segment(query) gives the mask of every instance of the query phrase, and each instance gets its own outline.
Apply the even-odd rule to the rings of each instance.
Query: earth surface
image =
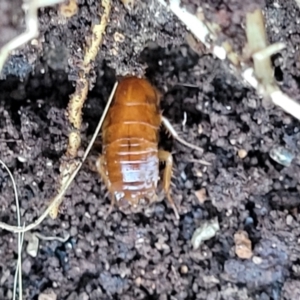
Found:
[[[97,125],[117,76],[128,74],[143,75],[163,93],[161,108],[166,116],[185,140],[204,149],[203,155],[180,144],[162,132],[160,147],[173,152],[174,161],[174,176],[172,180],[172,195],[180,214],[179,222],[165,199],[137,213],[125,213],[115,208],[105,222],[104,217],[110,206],[107,190],[98,175],[85,163],[67,193],[58,219],[47,218],[35,230],[47,237],[69,237],[65,242],[40,240],[37,256],[33,257],[28,254],[25,240],[22,255],[23,299],[160,299],[259,300],[300,299],[300,233],[298,208],[300,204],[299,121],[272,105],[266,105],[256,92],[234,75],[226,61],[220,61],[195,42],[179,21],[155,1],[135,1],[133,9],[127,10],[120,1],[114,0],[105,36],[90,75],[91,88],[84,107],[81,150],[85,149]],[[99,0],[77,0],[78,10],[71,18],[63,15],[58,5],[39,9],[40,37],[12,53],[3,70],[0,83],[0,158],[11,169],[17,185],[21,209],[21,223],[29,224],[38,218],[56,193],[60,162],[66,149],[69,126],[65,114],[69,98],[73,92],[84,50],[92,25],[98,23],[102,12]],[[296,100],[300,100],[299,8],[295,0],[262,1],[245,1],[185,0],[181,2],[191,13],[196,13],[200,2],[205,18],[222,26],[222,38],[230,41],[236,51],[241,53],[246,43],[244,25],[246,12],[259,7],[263,10],[269,42],[284,42],[288,47],[272,57],[275,79],[282,90]],[[17,255],[17,236],[7,231],[0,229],[0,299],[11,299]],[[21,0],[0,0],[0,47],[26,29]],[[0,169],[0,220],[13,225],[17,224],[16,208],[11,180],[4,169]],[[221,227],[212,237],[195,250],[191,242],[194,231],[213,220]],[[242,258],[235,249],[235,233],[243,231],[250,254],[249,258]],[[270,157],[270,151],[281,151],[282,147],[294,158],[289,166],[282,165]],[[99,151],[94,148],[89,158],[97,157]],[[201,165],[200,158],[210,162],[210,166]]]

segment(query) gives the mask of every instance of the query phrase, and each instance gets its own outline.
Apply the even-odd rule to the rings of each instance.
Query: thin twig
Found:
[[[275,90],[269,94],[274,104],[280,107],[288,113],[290,114],[299,120],[300,120],[300,107],[298,103],[289,97],[280,90],[278,89],[279,90]]]
[[[217,57],[223,61],[226,57],[226,50],[222,47],[217,45],[213,45],[211,41],[216,39],[215,34],[210,30],[206,24],[194,15],[190,13],[184,8],[180,5],[180,0],[169,0],[169,6],[165,0],[156,0],[165,7],[169,8],[188,29],[191,33],[209,49],[211,49],[212,53]]]

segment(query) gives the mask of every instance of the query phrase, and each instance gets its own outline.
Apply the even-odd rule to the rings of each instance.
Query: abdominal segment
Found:
[[[132,198],[147,196],[150,192],[156,188],[156,184],[159,178],[159,163],[157,146],[156,146],[149,142],[145,141],[140,141],[133,139],[132,140],[128,139],[127,141],[123,140],[105,147],[106,157],[106,166],[107,174],[110,180],[111,188],[114,192],[118,192],[119,198],[122,196]]]

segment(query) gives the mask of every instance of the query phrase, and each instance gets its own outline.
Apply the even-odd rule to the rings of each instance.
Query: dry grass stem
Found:
[[[69,135],[68,144],[66,152],[66,159],[63,160],[60,167],[60,187],[59,191],[63,189],[71,174],[75,171],[78,166],[76,159],[81,142],[80,132],[82,125],[82,109],[88,94],[89,86],[89,80],[88,76],[92,66],[92,62],[94,61],[99,50],[108,21],[111,9],[111,0],[102,0],[102,4],[104,11],[99,25],[95,25],[92,27],[91,40],[90,44],[86,48],[83,61],[83,69],[80,71],[79,78],[76,83],[76,88],[74,94],[71,95],[68,107],[68,119],[70,123],[74,128]],[[64,198],[61,198],[52,209],[49,214],[51,218],[56,218],[59,212],[59,208]]]
[[[166,7],[170,9],[195,37],[214,53],[215,56],[222,60],[226,59],[226,50],[222,47],[213,44],[212,42],[216,37],[214,33],[209,28],[205,23],[205,22],[201,20],[196,16],[190,13],[184,8],[180,4],[180,0],[170,0],[169,5],[163,0],[156,0],[161,4]]]
[[[26,232],[25,235],[25,240],[27,241],[27,245],[26,250],[27,254],[31,256],[32,257],[36,257],[38,253],[39,247],[39,242],[40,240],[51,241],[58,241],[62,243],[65,243],[70,237],[69,233],[68,235],[67,233],[66,237],[46,236],[38,232]]]
[[[38,239],[48,241],[58,241],[62,243],[64,243],[70,238],[70,234],[68,234],[64,237],[52,236],[46,236],[38,232],[35,232],[31,234],[35,236],[38,238]]]
[[[25,234],[18,233],[18,257],[16,269],[14,278],[13,299],[14,300],[16,299],[17,289],[18,284],[19,286],[19,299],[22,300],[22,293],[23,295],[22,288],[22,271],[21,267],[22,263],[21,259],[22,257],[22,253],[23,235]],[[21,225],[21,220],[19,202],[17,189],[15,181],[13,176],[9,169],[6,165],[1,159],[0,163],[10,176],[12,182],[15,198],[16,207],[17,221],[18,227],[22,226]]]
[[[253,58],[257,60],[263,60],[267,57],[269,58],[273,55],[279,52],[285,48],[286,48],[286,45],[283,43],[277,43],[270,45],[266,48],[262,49],[262,50],[257,52],[253,54]]]
[[[296,101],[292,99],[281,91],[282,90],[277,89],[270,93],[270,96],[274,104],[280,107],[285,111],[299,120],[300,120],[300,106]]]
[[[263,16],[261,10],[256,10],[253,12],[247,13],[246,18],[246,34],[248,43],[247,47],[249,52],[252,55],[255,73],[255,76],[260,83],[264,86],[268,85],[273,83],[274,79],[273,78],[273,73],[272,64],[270,58],[270,56],[266,56],[262,59],[257,59],[255,55],[256,52],[259,52],[268,47],[267,38],[267,34],[266,36],[264,21]]]
[[[250,75],[248,78],[248,82],[257,89],[264,95],[269,96],[274,104],[278,106],[291,115],[300,120],[300,105],[294,100],[280,90],[274,79],[272,66],[270,56],[285,48],[284,43],[278,43],[271,45],[267,45],[267,40],[262,11],[257,10],[252,13],[247,13],[246,26],[246,30],[249,50],[253,53],[252,57],[254,62],[254,72],[255,76],[252,76],[257,80],[256,83]]]
[[[188,12],[185,8],[181,7],[180,6],[180,0],[173,0],[169,1],[169,6],[167,6],[166,2],[163,0],[158,0],[161,4],[168,8],[179,18],[181,22],[187,26],[189,30],[193,33],[195,37],[199,39],[202,43],[208,47],[210,47],[209,39],[212,39],[213,37],[211,33],[205,23],[204,23],[194,15]]]

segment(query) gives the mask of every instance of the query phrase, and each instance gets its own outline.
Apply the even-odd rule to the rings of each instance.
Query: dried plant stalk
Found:
[[[220,46],[213,44],[217,37],[216,33],[209,29],[208,25],[204,21],[197,18],[182,7],[179,0],[156,0],[161,4],[172,11],[194,36],[208,48],[217,57],[222,60],[226,58],[233,63],[232,67],[235,67],[236,73],[241,75],[248,84],[257,90],[258,93],[271,98],[274,104],[280,107],[287,112],[300,120],[300,104],[281,91],[273,79],[273,71],[270,59],[270,56],[281,50],[286,46],[282,43],[277,43],[267,46],[267,37],[265,29],[264,20],[261,10],[257,10],[253,12],[248,13],[246,17],[246,33],[248,40],[249,47],[254,63],[254,69],[251,65],[241,61],[244,61],[231,51],[231,47],[228,47],[228,43],[224,43]]]
[[[62,189],[70,176],[78,166],[78,161],[76,161],[77,154],[81,143],[80,130],[82,126],[82,109],[88,94],[89,84],[88,75],[91,69],[91,64],[95,59],[100,47],[102,40],[109,18],[111,7],[111,0],[102,0],[102,5],[104,8],[104,12],[101,17],[101,21],[99,25],[93,25],[91,36],[91,41],[86,50],[83,62],[83,69],[79,76],[79,78],[76,83],[76,88],[74,94],[71,95],[67,111],[68,120],[74,128],[69,134],[68,145],[66,153],[66,159],[63,160],[60,167],[60,187],[59,191]],[[61,198],[52,209],[49,214],[51,218],[56,218],[58,214],[60,205],[64,198]]]
[[[246,33],[248,44],[248,49],[252,55],[262,50],[267,48],[268,45],[267,40],[267,36],[265,30],[265,26],[263,16],[261,11],[262,10],[258,9],[253,12],[247,13],[246,18]],[[273,70],[270,58],[267,54],[263,59],[258,59],[253,55],[253,61],[254,65],[255,75],[259,82],[261,82],[263,86],[269,85],[269,84],[273,83]]]

